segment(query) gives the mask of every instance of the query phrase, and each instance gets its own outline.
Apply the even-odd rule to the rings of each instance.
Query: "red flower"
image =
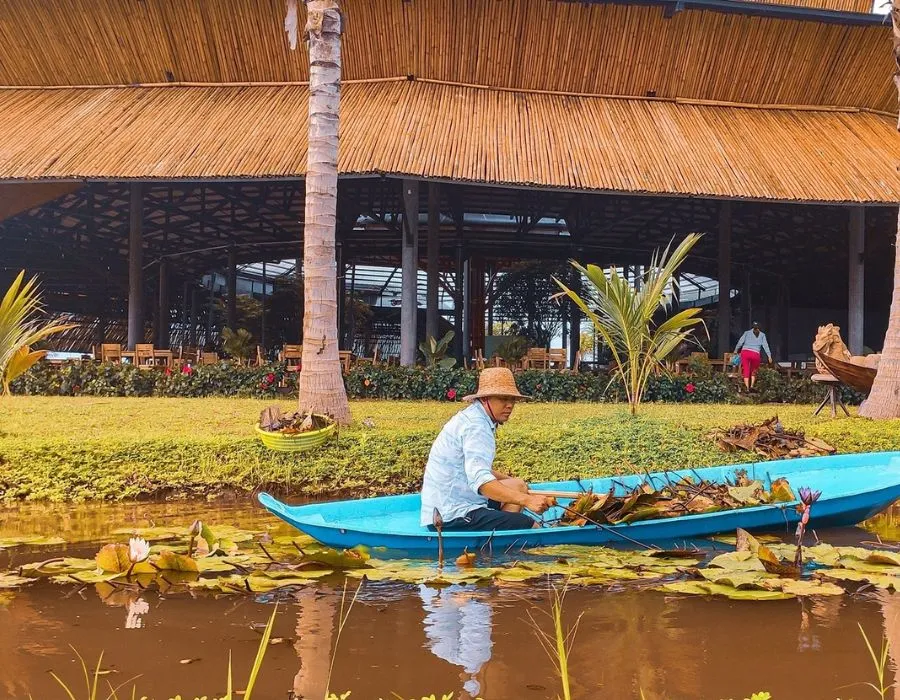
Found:
[[[685,387],[685,391],[690,394],[694,393],[696,389],[695,385],[692,383],[688,383]]]
[[[274,382],[275,378],[275,377],[274,373],[269,372],[265,377],[266,382],[270,384]]]
[[[182,373],[188,375],[192,374],[193,370],[191,366],[192,365],[184,365],[182,368]]]
[[[449,400],[453,400],[457,397],[457,392],[454,388],[450,388],[447,392],[446,396]]]
[[[171,368],[167,366],[164,370],[165,375],[167,376],[171,376],[172,372],[171,373]]]

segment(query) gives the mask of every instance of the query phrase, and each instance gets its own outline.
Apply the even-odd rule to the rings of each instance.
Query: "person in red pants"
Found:
[[[763,350],[766,354],[769,365],[773,364],[773,360],[766,336],[761,330],[758,322],[754,321],[750,330],[745,331],[735,346],[735,354],[740,353],[742,373],[744,384],[748,392],[753,391],[757,372],[761,364]]]

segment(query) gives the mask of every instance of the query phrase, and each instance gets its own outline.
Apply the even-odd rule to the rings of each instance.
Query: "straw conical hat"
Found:
[[[485,368],[479,375],[478,389],[476,393],[462,397],[464,401],[472,401],[480,398],[495,397],[506,397],[520,399],[525,399],[529,398],[518,391],[513,374],[507,367]]]

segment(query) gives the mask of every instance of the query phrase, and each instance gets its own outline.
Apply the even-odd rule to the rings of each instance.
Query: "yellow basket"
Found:
[[[294,434],[285,434],[278,432],[271,432],[263,430],[258,423],[255,427],[255,431],[265,446],[270,449],[282,452],[303,452],[320,446],[333,436],[337,426],[333,423],[322,429]]]

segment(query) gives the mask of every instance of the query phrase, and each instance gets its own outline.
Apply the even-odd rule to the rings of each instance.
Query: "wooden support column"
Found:
[[[471,280],[472,272],[471,259],[467,256],[463,262],[463,280],[462,289],[463,293],[462,302],[462,353],[464,365],[467,364],[472,352],[471,343],[471,301]]]
[[[865,249],[865,209],[861,207],[854,207],[850,210],[849,235],[849,279],[848,302],[848,347],[852,355],[862,355],[864,342],[864,283],[865,261],[864,257]]]
[[[267,273],[266,262],[262,261],[262,295],[261,310],[260,333],[260,340],[259,345],[263,348],[263,353],[267,355],[266,339],[266,312],[267,290]]]
[[[419,182],[414,180],[403,180],[403,197],[404,211],[402,233],[402,251],[401,260],[402,268],[400,365],[405,366],[414,366],[416,362],[417,318],[418,231],[418,196]]]
[[[569,363],[570,367],[575,368],[576,356],[580,349],[581,335],[581,324],[582,316],[580,308],[573,302],[566,297],[564,302],[567,306],[569,311],[570,326],[569,333],[570,337],[569,342]],[[570,274],[570,289],[580,295],[582,291],[582,280],[581,275],[576,269],[572,268]]]
[[[156,343],[159,348],[164,349],[168,349],[170,341],[170,326],[171,320],[170,316],[169,295],[169,274],[168,263],[165,258],[161,258],[159,264],[159,289],[157,315],[157,330]]]
[[[236,292],[237,273],[236,256],[236,251],[233,247],[229,249],[228,256],[227,287],[227,326],[236,332],[237,317]]]
[[[718,277],[719,289],[717,319],[718,330],[717,337],[717,355],[721,357],[731,350],[731,302],[730,298],[731,276],[731,201],[720,202],[718,230]]]
[[[344,340],[345,336],[346,292],[346,270],[343,259],[343,249],[342,236],[339,235],[335,248],[335,255],[337,276],[336,285],[336,293],[338,316],[337,322],[338,334],[337,340],[339,350],[345,350]]]
[[[198,341],[199,304],[199,290],[193,285],[190,292],[191,297],[190,306],[190,322],[189,345],[196,348]]]
[[[134,349],[135,344],[144,342],[143,295],[143,255],[142,232],[142,183],[133,183],[130,187],[129,232],[129,287],[128,310],[128,330],[127,343],[129,349]]]
[[[352,351],[354,350],[355,342],[356,311],[355,294],[355,280],[356,266],[355,263],[350,266],[350,284],[348,297],[350,304],[347,313],[347,319],[345,349]]]
[[[427,279],[426,302],[426,338],[433,338],[438,339],[439,329],[439,315],[438,308],[439,286],[440,226],[440,195],[438,183],[431,182],[428,187],[427,234]]]
[[[485,264],[483,259],[479,257],[473,257],[470,261],[470,297],[469,352],[473,353],[476,348],[484,349],[486,292],[485,283]]]
[[[456,358],[459,365],[462,366],[464,353],[463,334],[464,323],[463,320],[463,310],[465,299],[464,288],[465,290],[465,269],[464,252],[462,242],[458,239],[456,247],[455,285],[456,289],[456,296],[454,302],[454,322],[455,334],[454,345]]]

